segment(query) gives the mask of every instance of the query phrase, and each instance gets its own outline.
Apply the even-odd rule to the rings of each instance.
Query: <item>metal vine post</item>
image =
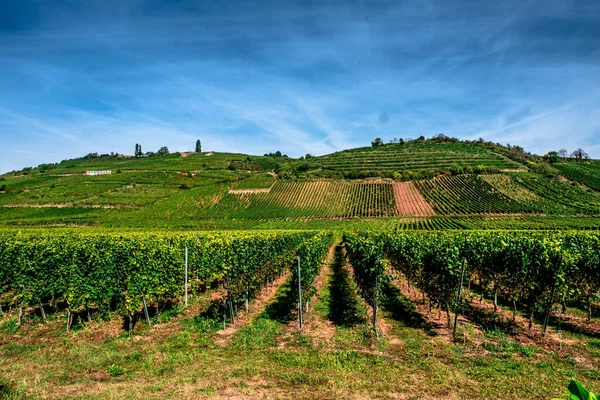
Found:
[[[301,278],[300,256],[297,256],[297,263],[298,285],[298,327],[300,331],[302,328],[303,319],[302,310],[303,303],[302,299]]]

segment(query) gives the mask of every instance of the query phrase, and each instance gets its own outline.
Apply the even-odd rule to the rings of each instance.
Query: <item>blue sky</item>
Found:
[[[407,2],[163,1],[0,0],[0,173],[95,152],[133,153],[136,142],[147,152],[167,145],[171,151],[190,151],[199,137],[205,150],[230,151],[258,154],[279,150],[292,156],[323,154],[350,147],[368,145],[373,138],[432,136],[439,132],[465,139],[483,138],[496,142],[518,144],[539,154],[555,149],[584,147],[595,159],[600,157],[600,3],[596,0],[570,0],[478,2],[461,0]]]

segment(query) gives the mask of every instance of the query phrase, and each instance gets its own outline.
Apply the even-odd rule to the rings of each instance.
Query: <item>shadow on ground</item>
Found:
[[[276,321],[282,323],[286,323],[297,317],[296,316],[297,302],[298,300],[297,295],[297,291],[293,290],[291,286],[293,281],[290,277],[279,289],[273,302],[270,303],[261,314],[260,317]]]
[[[365,322],[365,313],[358,295],[356,285],[346,268],[344,268],[346,259],[341,246],[337,246],[335,251],[334,260],[331,267],[332,271],[332,275],[329,284],[330,297],[328,318],[337,325],[347,327],[354,326]]]

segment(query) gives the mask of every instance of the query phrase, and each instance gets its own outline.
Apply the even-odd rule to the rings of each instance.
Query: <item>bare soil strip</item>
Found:
[[[225,329],[217,332],[214,340],[217,344],[226,345],[237,331],[244,325],[262,312],[263,312],[265,308],[274,298],[280,286],[282,286],[289,276],[289,272],[288,271],[270,285],[268,285],[262,288],[256,298],[249,303],[249,311],[239,310],[235,319],[235,323],[230,325]]]
[[[498,306],[496,314],[493,303],[486,299],[474,299],[469,302],[469,307],[458,320],[460,330],[460,324],[470,324],[473,328],[473,336],[466,339],[477,344],[484,335],[481,323],[491,326],[504,327],[515,340],[523,344],[534,344],[545,350],[564,353],[573,353],[572,346],[576,345],[576,341],[562,339],[562,350],[560,350],[561,344],[561,339],[558,333],[549,327],[545,336],[542,336],[542,327],[534,322],[531,330],[528,329],[529,323],[528,319],[517,314],[514,320],[511,312]],[[453,341],[452,328],[448,328],[447,314],[436,309],[430,310],[429,305],[423,303],[423,294],[413,286],[409,290],[408,283],[405,279],[398,279],[393,282],[406,298],[412,301],[418,313],[422,315],[426,322],[441,336],[450,341]],[[585,324],[582,318],[566,315],[552,315],[556,318],[562,318],[563,322],[571,321],[575,324]],[[588,326],[588,331],[600,331],[600,326],[596,325],[595,329]],[[578,362],[585,362],[580,356]],[[469,293],[465,293],[466,298],[470,297]]]
[[[450,316],[451,321],[449,321],[446,313],[436,309],[430,309],[430,306],[423,301],[423,293],[413,286],[409,287],[407,279],[396,279],[392,281],[395,287],[397,287],[403,295],[413,303],[418,314],[422,316],[426,324],[430,329],[434,329],[437,334],[450,342],[454,342],[453,329],[449,327],[449,322],[453,324],[453,315]],[[474,326],[475,337],[467,338],[472,341],[477,336],[482,336],[481,327],[464,316],[460,316],[458,320],[458,325],[469,324]]]
[[[500,306],[494,315],[494,306],[492,302],[486,299],[482,301],[478,299],[470,302],[473,313],[477,312],[485,314],[488,317],[496,317],[499,322],[505,325],[512,325],[514,328],[515,339],[525,344],[534,343],[548,350],[555,350],[559,347],[561,339],[558,334],[549,327],[545,336],[542,336],[542,327],[535,321],[530,331],[529,326],[529,320],[517,313],[513,323],[513,314]],[[575,342],[562,339],[563,346],[566,345],[574,344]]]
[[[592,318],[589,322],[586,317],[581,317],[566,313],[567,314],[563,314],[554,312],[551,315],[554,320],[555,318],[555,324],[559,322],[561,323],[561,325],[571,330],[587,334],[587,335],[596,337],[600,337],[600,322],[596,319]]]
[[[330,345],[332,342],[336,332],[336,328],[332,322],[314,312],[308,311],[304,316],[303,332],[311,337],[316,345]],[[331,270],[330,266],[334,259],[335,245],[330,248],[330,249],[326,259],[317,278],[315,283],[316,291],[316,303],[320,301],[319,294],[323,289],[329,275],[331,275]],[[297,325],[294,321],[294,327]]]
[[[413,182],[393,182],[394,194],[398,215],[403,216],[430,216],[436,214],[430,204],[426,202],[415,186]]]
[[[229,195],[230,194],[246,194],[265,193],[269,193],[271,189],[270,186],[269,188],[253,189],[232,189],[228,190]]]
[[[47,204],[6,204],[0,205],[0,207],[11,208],[73,208],[96,209],[138,209],[142,208],[138,206],[124,205],[78,205],[71,203],[49,203]]]

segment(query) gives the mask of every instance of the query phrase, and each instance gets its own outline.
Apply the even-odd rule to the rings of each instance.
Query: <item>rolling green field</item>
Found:
[[[326,229],[394,226],[400,229],[466,229],[493,226],[503,229],[512,227],[511,221],[520,221],[513,226],[525,229],[594,228],[600,208],[600,196],[595,190],[595,181],[600,175],[599,163],[566,161],[553,165],[553,171],[563,171],[564,175],[552,176],[536,172],[539,168],[517,163],[504,155],[474,143],[458,142],[440,142],[428,140],[349,150],[329,155],[301,160],[288,158],[224,153],[189,153],[135,158],[110,156],[77,159],[6,174],[0,178],[0,225],[86,226],[179,229],[256,229],[320,227]],[[111,175],[85,176],[87,170],[111,170]],[[360,179],[345,179],[344,175],[367,176]],[[408,181],[412,186],[399,185],[398,181]],[[529,214],[533,218],[516,218]],[[455,216],[463,216],[458,223]]]

